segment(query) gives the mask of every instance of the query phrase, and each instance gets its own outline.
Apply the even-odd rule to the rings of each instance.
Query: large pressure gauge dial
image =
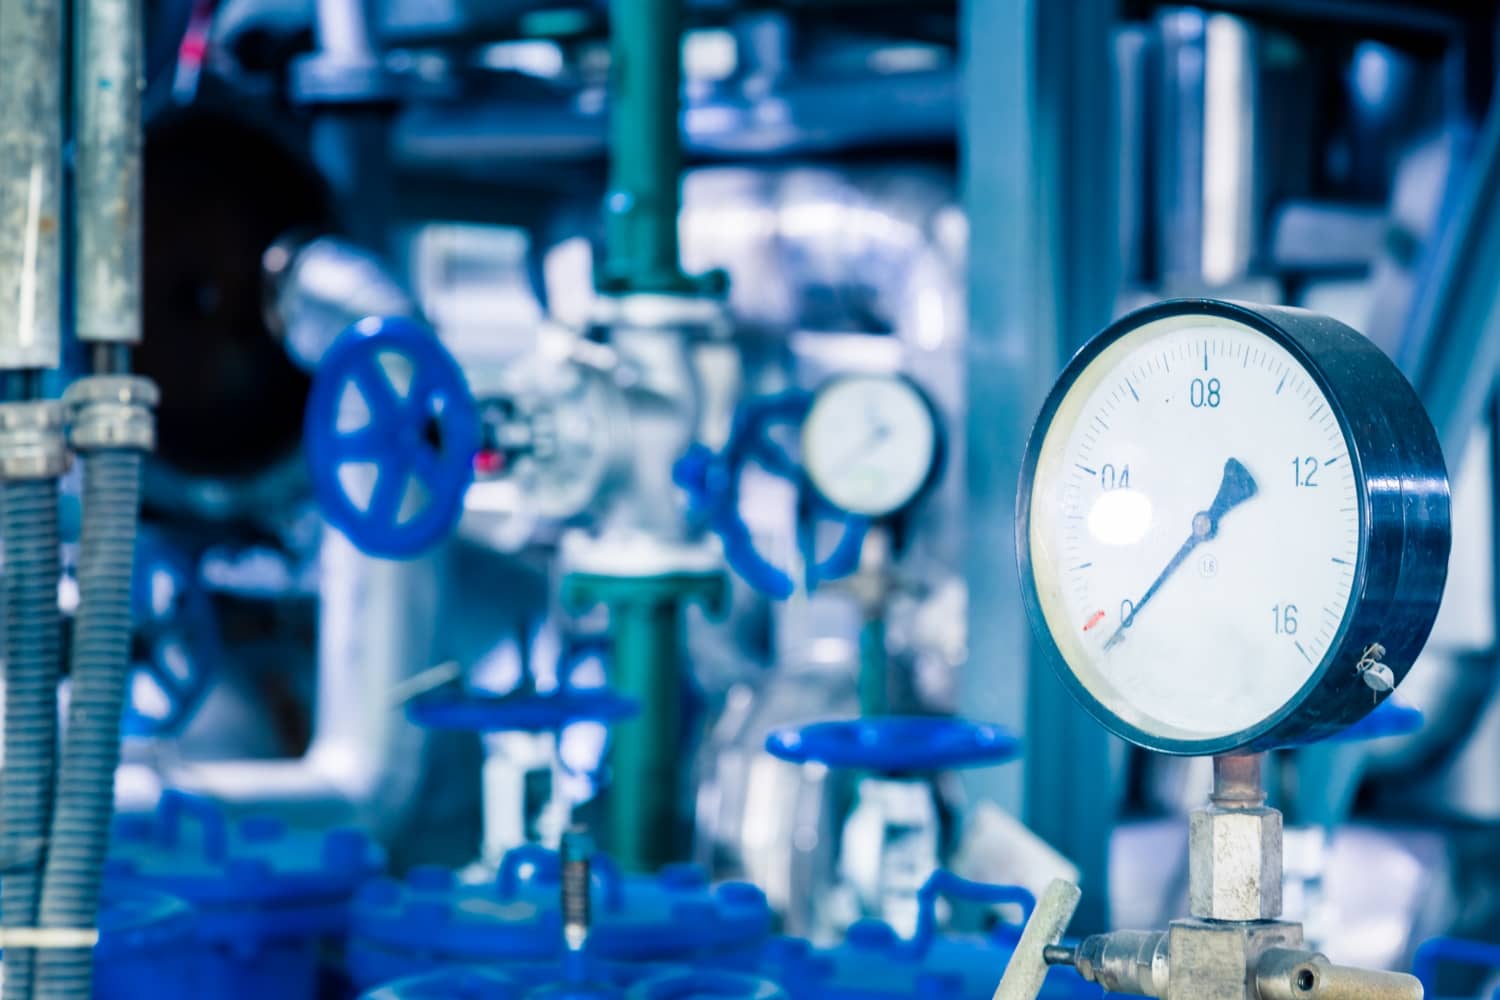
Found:
[[[933,479],[940,456],[940,437],[933,407],[913,382],[900,376],[859,375],[838,378],[819,389],[802,425],[803,464],[808,478],[818,493],[837,508],[867,517],[885,517],[909,505]]]
[[[1297,309],[1183,299],[1151,306],[1114,323],[1073,358],[1045,403],[1026,452],[1017,524],[1023,588],[1033,624],[1069,688],[1107,728],[1140,745],[1178,755],[1260,750],[1315,740],[1340,730],[1365,715],[1402,679],[1428,636],[1441,598],[1449,552],[1449,492],[1436,434],[1416,395],[1395,366],[1366,339],[1338,321]]]

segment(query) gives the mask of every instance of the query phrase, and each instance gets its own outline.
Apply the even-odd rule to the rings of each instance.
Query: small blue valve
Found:
[[[1344,743],[1365,741],[1400,735],[1406,735],[1417,731],[1422,727],[1424,720],[1422,711],[1391,698],[1385,701],[1361,719],[1335,735],[1328,737],[1326,741]]]
[[[304,421],[304,443],[313,490],[326,519],[365,553],[388,558],[412,558],[447,536],[457,524],[482,439],[478,409],[460,367],[430,329],[410,319],[369,317],[347,328],[325,354],[314,379]]]
[[[796,588],[791,576],[760,553],[739,509],[739,486],[745,466],[753,462],[772,474],[792,482],[797,488],[798,542],[805,559],[805,583],[811,590],[821,583],[845,577],[856,571],[862,546],[871,522],[868,518],[838,509],[821,498],[811,487],[802,468],[771,435],[776,426],[798,427],[811,406],[812,394],[794,391],[748,400],[737,410],[728,439],[719,453],[695,444],[674,466],[674,481],[690,495],[690,513],[721,538],[727,563],[754,589],[775,599],[788,599]],[[815,552],[819,524],[838,524],[842,529],[832,551],[820,560]]]

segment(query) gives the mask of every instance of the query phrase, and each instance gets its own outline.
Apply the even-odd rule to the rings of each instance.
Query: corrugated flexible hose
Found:
[[[120,722],[125,699],[131,631],[131,582],[141,490],[143,455],[132,449],[106,449],[87,454],[84,466],[84,517],[78,564],[80,603],[74,627],[71,661],[71,692],[40,911],[40,927],[90,929],[97,925],[101,876],[109,839],[114,800],[114,777],[120,754]],[[88,1000],[92,991],[92,950],[88,948],[49,948],[38,953],[35,995],[52,1000]]]
[[[5,861],[0,879],[0,922],[7,928],[36,927],[52,801],[57,735],[57,694],[61,649],[61,622],[57,599],[60,571],[57,480],[17,480],[0,483],[0,523],[5,557],[3,591],[5,672],[4,767],[0,774],[0,836]],[[37,952],[13,947],[5,952],[3,1000],[30,1000]]]

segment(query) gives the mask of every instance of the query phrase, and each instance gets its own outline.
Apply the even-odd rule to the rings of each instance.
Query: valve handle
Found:
[[[804,557],[807,587],[811,590],[821,583],[845,577],[855,571],[870,519],[833,507],[812,489],[802,468],[770,434],[777,425],[799,425],[811,407],[812,394],[795,389],[778,395],[751,399],[737,409],[724,449],[716,454],[703,445],[693,445],[673,468],[674,481],[690,495],[690,515],[699,518],[722,539],[726,561],[751,587],[775,599],[788,599],[796,588],[789,574],[762,556],[739,510],[739,486],[744,467],[753,461],[772,474],[791,482],[797,487],[798,543]],[[817,525],[831,521],[843,527],[832,552],[821,560],[816,555]]]
[[[993,1000],[1035,1000],[1040,994],[1049,971],[1048,950],[1058,946],[1081,899],[1081,892],[1077,885],[1061,879],[1053,879],[1027,921],[1019,939],[1009,958],[1002,977],[993,996]]]
[[[934,716],[882,716],[849,720],[827,721],[773,731],[765,741],[768,753],[791,763],[819,763],[831,768],[866,770],[889,774],[925,772],[999,764],[1019,756],[1020,740],[1001,727],[958,718]]]
[[[482,443],[478,410],[461,369],[430,329],[408,318],[368,317],[347,328],[325,354],[314,377],[304,421],[304,444],[314,493],[326,519],[366,554],[389,558],[412,558],[450,534],[461,514],[464,495],[474,476],[474,458]]]

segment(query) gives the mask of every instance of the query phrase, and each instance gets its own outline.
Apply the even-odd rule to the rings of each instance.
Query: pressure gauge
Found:
[[[858,375],[842,377],[829,382],[816,393],[802,427],[803,464],[809,480],[821,496],[840,509],[868,517],[883,517],[910,504],[932,480],[939,457],[940,441],[935,412],[923,393],[908,379],[897,376]]]
[[[1071,361],[1045,403],[1025,456],[1017,524],[1023,590],[1033,625],[1067,686],[1104,726],[1139,745],[1178,755],[1251,751],[1311,741],[1341,730],[1370,711],[1404,676],[1429,634],[1442,595],[1450,543],[1448,483],[1437,437],[1412,388],[1388,359],[1361,335],[1335,320],[1297,309],[1183,299],[1148,307],[1109,326]]]

